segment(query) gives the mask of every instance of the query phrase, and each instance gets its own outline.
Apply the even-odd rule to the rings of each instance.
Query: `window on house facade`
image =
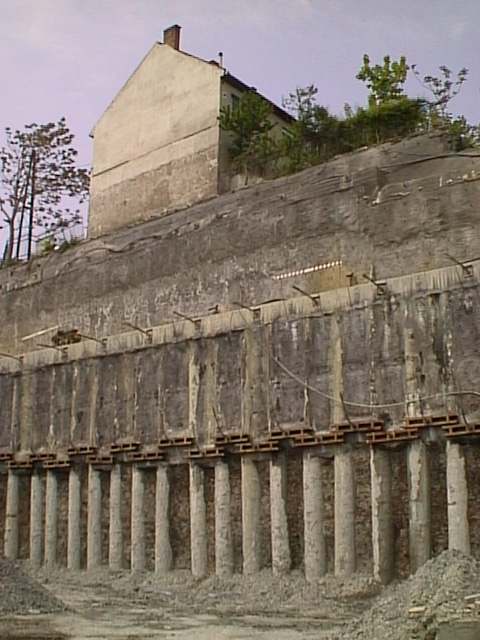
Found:
[[[231,95],[231,99],[232,109],[234,110],[238,109],[240,101],[240,100],[239,96],[238,96],[234,94]]]

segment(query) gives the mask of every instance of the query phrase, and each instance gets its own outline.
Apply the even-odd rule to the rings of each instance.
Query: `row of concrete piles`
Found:
[[[394,575],[392,481],[391,459],[388,449],[371,446],[370,459],[371,481],[373,570],[376,578],[386,584]],[[410,566],[412,573],[431,556],[431,492],[427,445],[419,439],[408,444],[407,459],[409,495],[409,540]],[[352,451],[346,447],[339,447],[334,454],[334,571],[339,576],[352,575],[356,569],[355,515],[355,477]],[[56,565],[58,538],[58,471],[46,470],[46,482],[41,478],[42,471],[31,474],[30,499],[30,561],[35,566]],[[303,455],[304,553],[305,577],[310,581],[318,579],[327,572],[322,481],[322,459],[312,451],[305,451]],[[261,480],[255,456],[244,455],[241,460],[242,539],[243,573],[253,574],[262,568],[261,535]],[[462,445],[449,441],[446,444],[449,547],[471,553],[467,512],[467,481]],[[286,497],[286,452],[281,452],[270,459],[270,505],[272,569],[275,574],[287,573],[291,566]],[[215,571],[218,576],[230,576],[234,570],[234,556],[231,515],[231,482],[228,462],[220,459],[215,465],[214,513],[215,517]],[[207,512],[204,469],[199,463],[189,463],[191,571],[195,577],[207,575]],[[170,480],[167,466],[160,464],[156,469],[155,520],[155,571],[163,575],[172,569],[173,561],[169,521]],[[131,501],[131,570],[136,572],[145,570],[146,558],[144,469],[134,464],[132,474]],[[123,564],[122,464],[114,464],[110,471],[109,520],[109,565],[111,569],[121,569]],[[88,467],[87,569],[98,567],[102,562],[101,535],[101,471]],[[81,569],[81,475],[77,467],[69,469],[67,567],[73,570]],[[8,471],[4,544],[6,558],[17,559],[19,547],[19,475],[13,470]]]

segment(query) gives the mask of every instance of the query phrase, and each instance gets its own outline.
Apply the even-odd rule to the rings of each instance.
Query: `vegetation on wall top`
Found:
[[[369,93],[366,107],[353,108],[346,103],[343,116],[339,117],[317,102],[318,90],[314,84],[292,91],[284,100],[283,105],[295,118],[295,122],[278,133],[273,125],[271,104],[254,91],[244,93],[237,106],[222,108],[219,120],[221,128],[229,134],[231,143],[229,149],[234,168],[247,176],[251,172],[257,174],[284,175],[324,162],[336,155],[364,147],[440,128],[450,133],[454,150],[464,149],[480,142],[479,127],[470,125],[463,116],[453,116],[449,110],[450,101],[458,94],[468,75],[467,68],[461,69],[455,78],[450,69],[441,65],[439,77],[428,75],[421,78],[416,65],[409,66],[404,55],[397,61],[385,56],[382,64],[372,65],[369,56],[365,54],[362,65],[356,77],[365,83]],[[410,70],[432,94],[433,99],[410,97],[405,93],[404,86]]]

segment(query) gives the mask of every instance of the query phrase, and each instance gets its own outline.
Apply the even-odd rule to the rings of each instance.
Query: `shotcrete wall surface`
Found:
[[[480,545],[480,530],[474,526],[480,507],[474,479],[478,473],[477,415],[480,362],[478,331],[480,261],[472,261],[469,271],[456,266],[388,279],[381,289],[370,283],[265,304],[251,310],[245,308],[207,315],[194,322],[183,318],[154,328],[149,335],[134,330],[108,338],[104,343],[86,340],[60,350],[42,349],[25,354],[22,361],[1,358],[0,481],[0,539],[4,538],[4,523],[18,517],[20,534],[18,556],[28,558],[29,477],[34,470],[56,474],[58,511],[56,562],[67,563],[68,471],[73,467],[82,469],[81,564],[85,565],[90,536],[99,536],[98,562],[108,563],[110,474],[114,460],[122,465],[123,562],[128,568],[132,549],[131,491],[142,482],[143,526],[136,530],[136,544],[145,545],[145,568],[153,569],[155,562],[155,471],[158,465],[168,466],[170,538],[175,569],[191,567],[191,495],[195,495],[195,517],[206,534],[206,547],[196,547],[196,565],[212,573],[215,563],[214,464],[219,458],[227,462],[230,472],[232,540],[234,569],[242,567],[242,508],[240,459],[249,455],[259,482],[257,530],[259,569],[273,562],[271,464],[285,454],[286,489],[275,490],[277,508],[286,508],[289,559],[293,568],[303,566],[304,542],[302,476],[304,451],[321,458],[323,527],[327,571],[336,566],[337,513],[352,519],[356,570],[371,572],[373,567],[369,447],[386,447],[390,455],[392,503],[390,511],[395,529],[394,569],[401,576],[412,570],[409,535],[418,525],[417,514],[431,507],[431,539],[424,538],[426,553],[437,553],[448,545],[445,444],[450,437],[464,446],[472,549],[476,554]],[[100,529],[87,531],[86,466],[100,475]],[[355,488],[353,497],[335,485],[334,460],[340,450],[350,452]],[[7,481],[11,474],[19,476],[20,510],[17,517],[6,512]],[[428,501],[417,505],[417,476],[428,472]],[[412,443],[423,443],[429,464],[413,467]],[[345,496],[349,502],[348,511],[341,512]],[[199,464],[204,473],[190,473]],[[138,475],[132,486],[132,467]],[[284,526],[275,513],[276,526]]]
[[[126,331],[125,321],[141,327],[152,327],[176,319],[175,312],[195,318],[213,308],[224,311],[300,294],[294,286],[310,293],[366,282],[364,274],[383,279],[452,265],[452,258],[465,261],[480,255],[477,207],[480,191],[480,159],[472,152],[452,153],[444,136],[434,135],[417,137],[341,156],[323,165],[289,176],[218,197],[186,209],[131,227],[80,244],[61,254],[55,253],[0,272],[0,351],[17,353],[36,348],[37,342],[48,342],[56,329],[76,328],[85,335],[101,338]],[[40,339],[21,340],[41,330],[46,331]],[[48,373],[46,380],[34,382],[43,386],[52,383]],[[74,372],[59,370],[56,376],[70,375]],[[344,320],[356,324],[353,313]],[[86,380],[77,382],[79,395],[84,384]],[[325,331],[328,323],[322,320],[320,330]],[[356,341],[345,349],[356,350]],[[377,306],[371,313],[384,313]],[[164,420],[171,420],[168,407]],[[319,339],[316,330],[311,340]]]

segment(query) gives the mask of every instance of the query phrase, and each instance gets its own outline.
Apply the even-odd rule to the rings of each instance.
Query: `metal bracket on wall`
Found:
[[[43,348],[53,349],[61,353],[62,357],[62,358],[66,359],[68,355],[68,349],[65,347],[60,347],[52,345],[45,343],[37,343],[36,346]]]
[[[450,260],[457,265],[461,267],[463,276],[465,279],[472,278],[474,274],[473,265],[471,264],[467,264],[458,260],[453,256],[447,253],[448,254],[445,254],[449,260]]]
[[[96,342],[104,347],[108,346],[107,345],[107,338],[103,338],[99,339],[95,337],[84,334],[79,334],[80,337],[84,339],[89,340]]]
[[[363,277],[367,280],[371,282],[377,289],[377,293],[380,297],[381,296],[385,295],[387,290],[387,286],[386,282],[382,281],[377,281],[366,274],[362,274]]]
[[[187,315],[174,310],[173,313],[176,316],[184,320],[186,320],[192,323],[195,327],[199,327],[200,323],[201,323],[201,319],[195,319]]]
[[[309,293],[298,286],[296,285],[292,285],[292,289],[296,290],[298,292],[307,297],[313,302],[314,306],[318,307],[320,303],[318,297],[314,297]]]
[[[151,344],[153,339],[153,333],[152,329],[145,329],[127,321],[124,321],[123,324],[124,325],[143,334],[146,338],[148,343]]]
[[[19,356],[19,357],[4,352],[0,352],[0,357],[3,357],[13,359],[23,364],[23,356]]]

